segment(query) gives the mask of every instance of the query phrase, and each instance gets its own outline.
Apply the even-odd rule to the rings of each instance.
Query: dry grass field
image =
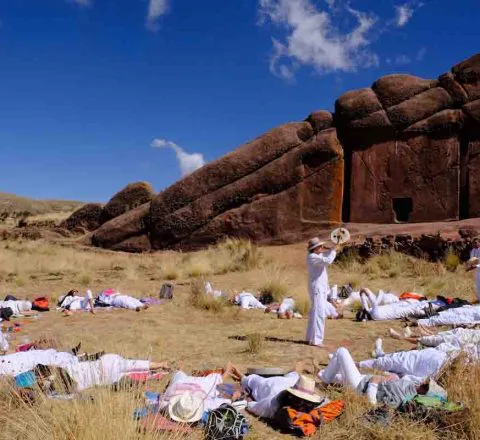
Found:
[[[307,320],[284,321],[258,311],[241,311],[236,307],[224,304],[215,307],[192,301],[192,290],[201,278],[210,280],[216,288],[231,292],[244,289],[269,290],[279,295],[287,292],[295,296],[304,310],[308,309],[304,244],[259,249],[246,243],[231,242],[194,254],[166,252],[147,255],[131,255],[57,245],[41,242],[17,242],[0,242],[0,295],[11,293],[19,297],[49,296],[54,303],[57,297],[71,288],[82,290],[90,288],[95,292],[111,287],[138,297],[156,294],[167,279],[175,284],[174,301],[138,313],[131,311],[101,311],[95,316],[83,312],[67,318],[54,311],[42,314],[39,319],[28,321],[21,332],[12,337],[13,346],[28,337],[31,341],[41,335],[55,336],[66,349],[80,342],[87,353],[103,350],[134,358],[149,358],[153,360],[184,361],[185,370],[220,367],[231,361],[243,368],[251,366],[293,366],[297,360],[305,360],[306,369],[313,373],[314,364],[326,363],[328,351],[303,345]],[[94,401],[47,401],[32,408],[17,403],[4,392],[0,400],[0,439],[81,439],[92,440],[177,438],[138,432],[132,410],[140,405],[140,394],[105,390],[94,390],[85,394],[94,396]],[[445,264],[433,264],[396,254],[377,256],[363,265],[351,259],[333,265],[329,271],[331,283],[389,289],[397,292],[414,291],[428,295],[445,294],[474,299],[473,278],[459,267],[454,271],[448,271]],[[395,439],[480,438],[480,368],[461,366],[446,382],[451,398],[463,400],[471,409],[471,418],[445,432],[434,431],[428,426],[401,418],[387,427],[362,425],[359,417],[368,407],[362,398],[346,393],[347,409],[342,418],[322,428],[315,439]],[[345,345],[358,360],[368,358],[376,337],[384,335],[389,327],[401,328],[400,322],[355,323],[348,313],[344,320],[328,321],[326,341],[329,351]],[[249,439],[267,439],[290,438],[276,432],[249,416],[251,428]],[[249,335],[278,338],[278,341],[265,340],[252,350],[245,338]],[[385,351],[404,349],[409,346],[385,338]],[[161,389],[162,384],[153,384],[153,389]],[[334,398],[335,392],[323,390]]]

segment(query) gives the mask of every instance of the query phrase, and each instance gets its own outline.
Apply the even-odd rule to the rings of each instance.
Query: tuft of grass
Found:
[[[78,283],[83,286],[85,287],[89,285],[92,281],[92,277],[88,274],[84,273],[85,274],[81,274],[78,278]]]
[[[296,308],[296,309],[303,317],[307,317],[308,314],[310,310],[310,303],[309,299],[304,296],[295,300]]]
[[[456,272],[461,263],[461,261],[458,255],[450,248],[447,253],[444,264],[445,264],[446,269],[451,272]]]
[[[251,333],[246,336],[247,342],[247,351],[251,354],[255,355],[259,354],[262,350],[264,346],[264,337],[259,333]]]
[[[267,261],[264,255],[259,248],[248,240],[242,239],[229,238],[213,247],[208,249],[207,253],[212,261],[215,274],[222,274],[230,272],[238,272],[247,271],[262,267]]]
[[[227,305],[227,301],[224,297],[216,298],[209,296],[205,295],[204,288],[204,279],[196,279],[192,284],[189,298],[189,302],[191,306],[200,310],[204,310],[209,311],[215,313],[219,313],[223,311]]]

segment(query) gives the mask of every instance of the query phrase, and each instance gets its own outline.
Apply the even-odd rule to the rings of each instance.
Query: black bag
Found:
[[[12,308],[8,307],[4,307],[6,308],[0,308],[0,318],[3,320],[9,321],[11,316],[14,314]]]
[[[170,283],[166,283],[164,284],[163,284],[159,293],[159,298],[162,299],[166,299],[170,300],[173,299],[173,294],[174,286]]]
[[[353,291],[352,287],[348,284],[341,287],[339,292],[337,297],[347,299]]]
[[[373,320],[373,319],[370,313],[367,311],[363,309],[361,310],[359,310],[356,315],[355,321],[360,322],[364,321],[365,320]]]
[[[11,295],[7,295],[4,300],[5,301],[18,301],[18,300],[15,296]]]

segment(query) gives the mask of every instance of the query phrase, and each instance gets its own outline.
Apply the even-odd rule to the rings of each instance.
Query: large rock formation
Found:
[[[480,216],[480,104],[480,53],[455,66],[436,80],[424,79],[409,75],[387,75],[376,81],[371,87],[347,92],[336,101],[334,114],[322,110],[314,112],[304,121],[287,124],[274,129],[179,181],[153,198],[153,190],[144,187],[139,193],[127,188],[112,199],[103,210],[102,222],[109,219],[93,236],[93,242],[99,246],[134,251],[169,248],[191,249],[214,242],[225,236],[247,237],[261,243],[293,242],[314,233],[323,225],[342,222],[375,223],[445,221]]]

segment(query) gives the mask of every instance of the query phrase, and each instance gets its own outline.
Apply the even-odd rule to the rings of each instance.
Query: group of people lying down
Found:
[[[480,330],[460,328],[435,334],[421,330],[418,336],[403,336],[391,329],[391,337],[423,345],[424,349],[383,354],[378,357],[355,363],[348,350],[342,347],[331,354],[328,366],[317,375],[325,385],[334,383],[349,387],[366,396],[372,404],[385,403],[397,406],[410,397],[427,392],[430,380],[435,378],[446,364],[460,354],[464,352],[469,360],[480,360]],[[161,407],[167,408],[174,397],[185,393],[195,400],[200,397],[202,410],[212,410],[239,397],[251,396],[246,409],[257,417],[272,418],[280,407],[285,405],[285,399],[298,410],[311,409],[320,405],[324,398],[315,393],[314,379],[302,375],[302,366],[299,362],[294,370],[286,375],[266,378],[256,375],[245,375],[231,363],[220,373],[207,374],[202,377],[190,376],[180,370],[175,372],[162,398]],[[20,374],[33,371],[40,387],[51,391],[52,378],[57,377],[70,393],[76,393],[93,387],[118,383],[124,377],[132,372],[159,371],[169,371],[168,363],[143,360],[129,360],[115,354],[101,354],[96,360],[85,360],[70,352],[63,352],[52,349],[38,349],[0,356],[0,376],[16,377]],[[241,383],[240,394],[225,398],[218,386],[227,376]],[[362,374],[359,369],[371,369],[386,372],[382,375]]]
[[[138,298],[123,294],[113,289],[107,289],[98,294],[95,299],[91,290],[87,290],[85,295],[81,296],[77,290],[70,290],[67,294],[60,297],[57,304],[57,308],[67,313],[84,310],[95,313],[95,307],[108,307],[121,308],[140,311],[148,308],[148,305],[143,303]]]

